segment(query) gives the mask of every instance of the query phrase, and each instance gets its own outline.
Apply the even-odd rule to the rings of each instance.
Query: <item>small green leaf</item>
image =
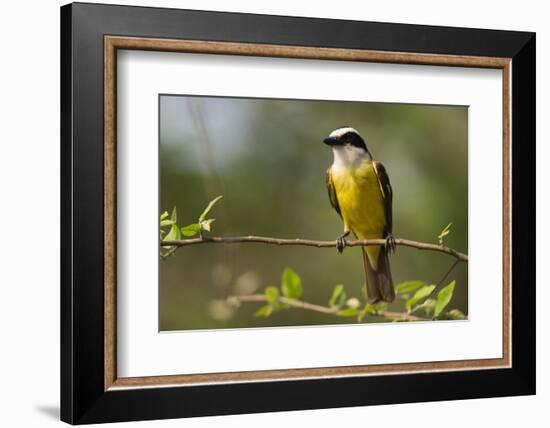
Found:
[[[163,239],[163,241],[173,241],[181,239],[181,234],[179,229],[176,224],[173,224],[169,232]]]
[[[451,229],[452,223],[451,221],[441,232],[438,236],[439,244],[442,245],[443,245],[443,238],[449,234]]]
[[[266,305],[261,307],[255,312],[254,316],[257,317],[269,317],[273,312],[273,306],[271,305]]]
[[[345,286],[341,284],[337,284],[334,289],[331,297],[329,301],[329,306],[333,307],[337,306],[338,307],[343,305],[346,299],[346,293],[344,287]]]
[[[190,237],[196,235],[200,230],[200,226],[197,222],[192,224],[188,225],[181,228],[181,233],[185,236]]]
[[[429,298],[425,300],[422,305],[425,308],[429,308],[433,310],[435,308],[436,300],[432,298]]]
[[[266,300],[270,303],[272,304],[277,302],[279,295],[279,291],[276,287],[272,286],[269,286],[265,288],[265,292]]]
[[[174,205],[171,216],[171,220],[175,223],[177,223],[177,210],[175,206]]]
[[[288,298],[294,299],[298,299],[302,295],[302,291],[301,280],[297,273],[290,268],[286,267],[283,272],[282,276],[281,285],[281,289],[284,296]]]
[[[205,220],[206,216],[217,202],[224,196],[222,195],[220,195],[218,196],[212,200],[210,202],[200,216],[198,222],[200,223]]]
[[[173,220],[167,219],[169,220],[162,220],[160,223],[160,225],[161,227],[170,226],[174,224],[175,224]]]
[[[429,296],[435,288],[435,285],[426,285],[428,286],[424,286],[418,290],[416,292],[413,297],[406,302],[406,307],[408,311],[411,311],[416,304],[421,300]]]
[[[210,232],[211,230],[211,224],[216,220],[214,219],[209,219],[207,220],[203,220],[200,224],[201,229]]]
[[[434,317],[438,317],[449,303],[451,300],[453,295],[456,281],[454,280],[438,292],[434,312]]]
[[[450,319],[457,320],[462,320],[466,319],[466,317],[464,313],[458,309],[453,309],[448,312],[447,311],[447,315]]]
[[[432,316],[435,308],[436,300],[431,298],[428,298],[420,305],[415,308],[414,307],[415,311],[421,309],[424,311],[427,316]]]
[[[359,311],[355,308],[345,308],[336,313],[338,314],[336,315],[343,317],[354,317],[358,315],[359,313]]]
[[[402,282],[396,286],[396,290],[395,288],[397,294],[401,294],[410,293],[415,291],[425,285],[427,284],[423,281],[419,280],[414,280],[410,281],[406,281]]]
[[[367,303],[364,307],[359,313],[358,317],[358,321],[361,322],[367,314],[373,314],[376,312],[375,309],[374,305],[369,304]]]
[[[364,308],[363,309],[363,313],[366,314],[372,314],[376,312],[375,306],[371,304],[366,304]]]
[[[169,217],[169,213],[166,211],[165,211],[161,214],[160,219],[161,222]]]

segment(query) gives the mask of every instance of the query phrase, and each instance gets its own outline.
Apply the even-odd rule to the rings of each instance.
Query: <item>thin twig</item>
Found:
[[[293,307],[325,314],[335,315],[342,309],[338,307],[327,307],[310,303],[300,300],[287,298],[281,295],[278,299],[281,304]],[[428,319],[406,313],[402,313],[389,311],[377,311],[369,315],[379,316],[393,320],[420,321],[424,321]],[[251,294],[253,295],[235,296],[230,296],[227,298],[227,302],[232,305],[237,305],[243,302],[269,302],[266,296],[262,294]]]
[[[335,314],[340,310],[336,307],[326,307],[310,303],[295,299],[290,299],[283,296],[278,297],[280,303],[293,307],[322,313],[327,314]],[[229,296],[226,301],[231,304],[237,304],[243,302],[268,302],[267,297],[263,294],[251,294],[253,295],[233,296]]]
[[[324,241],[304,239],[283,239],[268,237],[250,235],[251,236],[221,237],[211,237],[195,238],[173,241],[161,241],[160,246],[172,246],[181,247],[189,245],[208,244],[206,243],[217,244],[256,243],[260,243],[276,245],[284,245],[307,246],[321,248],[336,248],[336,241]],[[455,257],[457,261],[468,262],[468,255],[457,251],[444,245],[420,242],[404,239],[395,239],[395,245],[411,247],[421,250],[425,250],[441,252]],[[351,247],[359,246],[386,245],[386,239],[369,239],[367,240],[352,240],[346,241],[346,246]]]
[[[429,299],[433,298],[436,292],[440,287],[448,276],[453,270],[460,261],[460,260],[456,259],[440,280],[435,286],[434,288],[428,296],[420,303],[409,311],[409,313],[413,313],[417,311],[419,309],[423,307],[424,303],[428,301]]]
[[[459,262],[459,260],[456,260],[451,266],[440,280],[436,285],[436,286],[432,292],[428,297],[429,298],[431,298],[443,283]]]

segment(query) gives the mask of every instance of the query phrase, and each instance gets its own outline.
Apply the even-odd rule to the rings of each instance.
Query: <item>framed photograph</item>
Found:
[[[61,189],[62,193],[61,372],[61,418],[75,424],[535,394],[535,37],[533,33],[75,3],[61,7]]]

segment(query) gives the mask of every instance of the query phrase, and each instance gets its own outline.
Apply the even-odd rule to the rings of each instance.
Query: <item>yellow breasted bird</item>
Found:
[[[395,250],[395,243],[392,234],[392,190],[388,175],[383,165],[378,161],[374,160],[363,139],[355,129],[350,127],[341,127],[332,132],[324,139],[324,143],[332,147],[334,161],[327,171],[327,186],[330,202],[341,218],[344,224],[344,233],[337,240],[338,252],[342,252],[345,246],[345,238],[352,232],[359,239],[386,239],[386,245],[362,247],[366,279],[368,302],[375,303],[381,300],[391,302],[396,299],[389,261],[389,252]]]

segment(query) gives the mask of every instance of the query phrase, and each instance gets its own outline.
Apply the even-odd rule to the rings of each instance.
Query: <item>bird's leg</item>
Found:
[[[350,230],[348,230],[344,232],[345,233],[338,238],[337,239],[337,244],[336,246],[339,253],[342,253],[346,245],[346,241],[345,238],[350,234]]]
[[[391,232],[389,232],[386,236],[385,241],[386,239],[385,248],[387,252],[395,253],[396,247],[395,239],[394,238]]]

